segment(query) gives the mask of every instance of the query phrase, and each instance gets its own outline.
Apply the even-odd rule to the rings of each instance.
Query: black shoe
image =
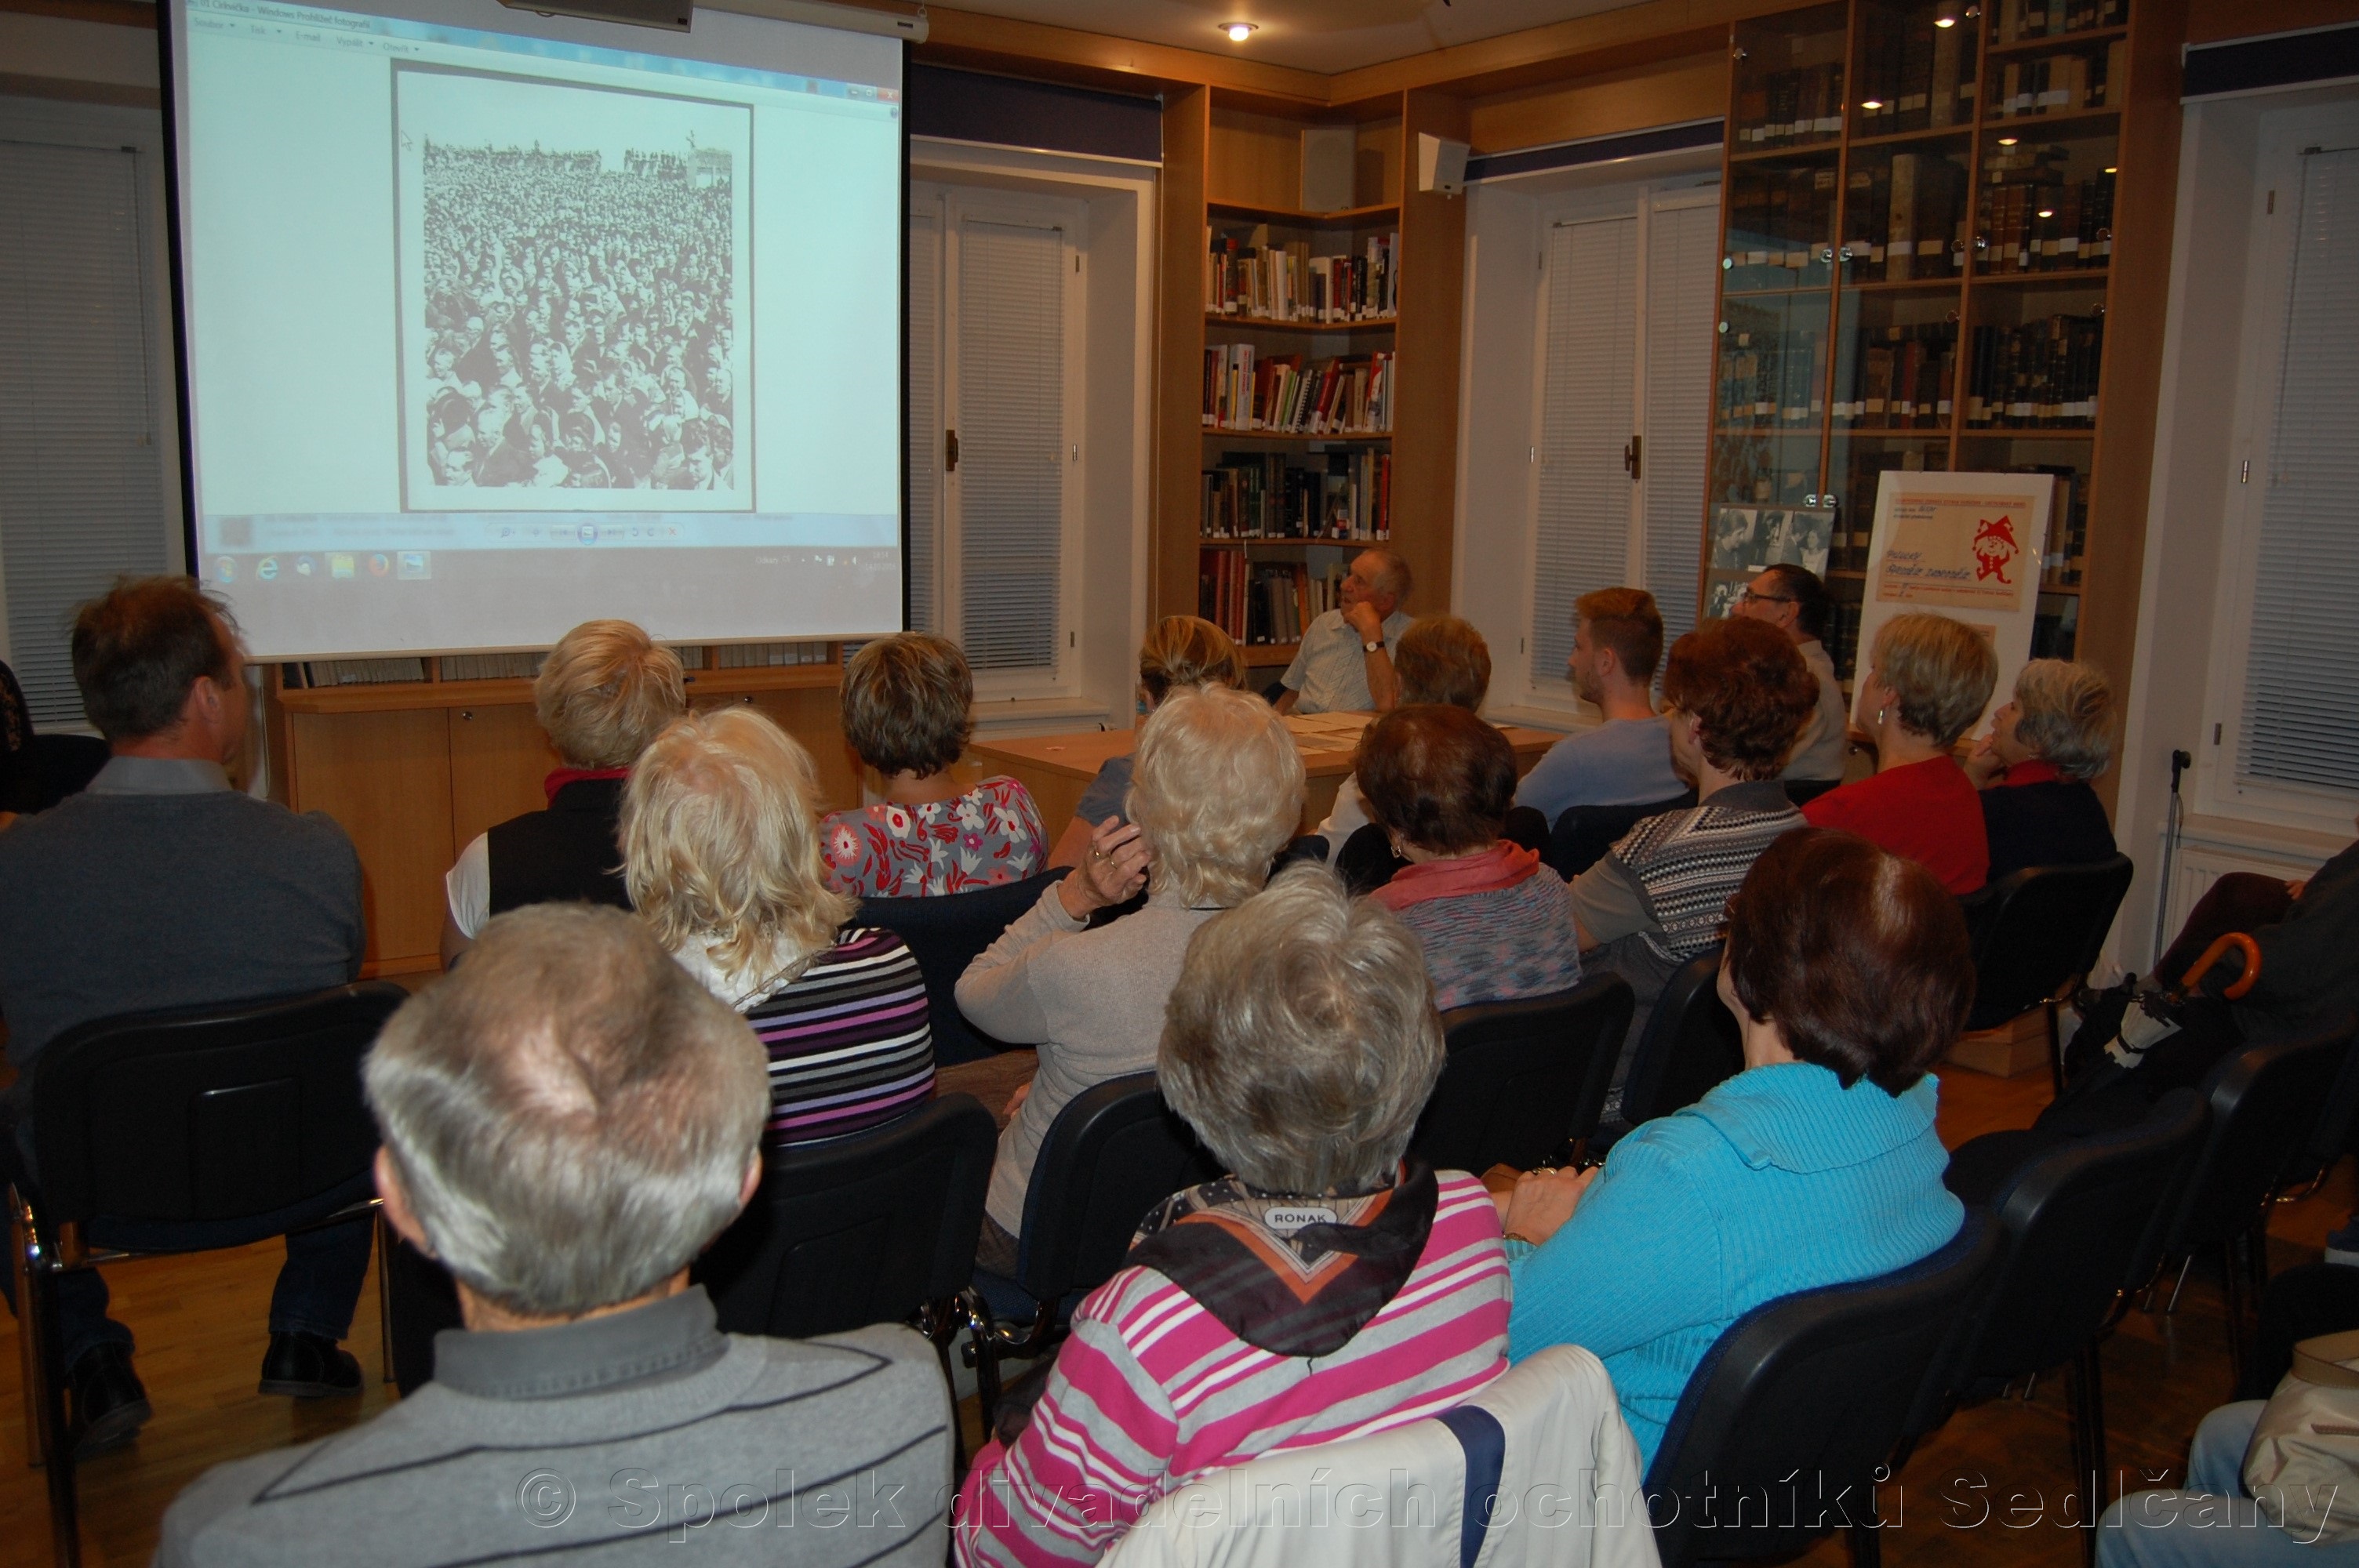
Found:
[[[145,1390],[133,1369],[128,1346],[104,1343],[85,1352],[67,1373],[72,1415],[69,1435],[77,1463],[128,1444],[153,1413]]]
[[[305,1399],[358,1394],[362,1388],[362,1373],[356,1359],[331,1340],[303,1333],[274,1333],[262,1367],[259,1393]]]

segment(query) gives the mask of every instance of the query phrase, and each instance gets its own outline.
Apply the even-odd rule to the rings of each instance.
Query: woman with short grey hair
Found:
[[[958,1559],[964,1567],[1095,1562],[1158,1497],[1218,1467],[1400,1425],[1456,1403],[1502,1369],[1508,1299],[1498,1213],[1479,1182],[1462,1173],[1438,1173],[1404,1152],[1442,1065],[1443,1042],[1414,935],[1377,903],[1352,900],[1331,871],[1304,864],[1194,933],[1170,998],[1156,1066],[1166,1096],[1232,1173],[1169,1197],[1145,1219],[1123,1269],[1082,1303],[1034,1406],[1004,1413],[970,1474],[958,1518]]]
[[[2027,867],[2094,863],[2117,852],[2108,816],[2090,782],[2108,769],[2114,753],[2114,694],[2104,673],[2084,662],[2038,658],[2027,663],[2017,678],[2012,699],[1994,712],[1990,731],[1978,741],[1964,765],[1979,790],[1990,852],[1992,881]]]

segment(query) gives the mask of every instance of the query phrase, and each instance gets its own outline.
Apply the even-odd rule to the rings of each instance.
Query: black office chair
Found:
[[[1000,1046],[969,1024],[956,1004],[955,985],[974,958],[1037,903],[1044,890],[1067,875],[1062,867],[1019,881],[973,892],[930,897],[863,899],[855,921],[890,930],[899,935],[916,958],[925,979],[935,1056],[938,1066],[984,1059],[996,1054]]]
[[[1790,803],[1799,807],[1842,785],[1844,780],[1837,779],[1786,779],[1780,782]]]
[[[1606,974],[1569,991],[1518,1000],[1456,1008],[1442,1016],[1448,1054],[1440,1079],[1422,1114],[1409,1148],[1438,1170],[1462,1170],[1478,1175],[1497,1162],[1526,1170],[1548,1162],[1568,1144],[1583,1142],[1596,1128],[1635,1004],[1630,988],[1620,977]]]
[[[86,787],[111,755],[107,742],[95,737],[69,733],[37,733],[22,689],[8,665],[0,662],[0,812],[30,813],[45,810]]]
[[[1922,1260],[1885,1276],[1780,1297],[1746,1314],[1722,1335],[1690,1377],[1647,1473],[1645,1490],[1664,1568],[1681,1568],[1702,1560],[1745,1560],[1793,1554],[1835,1529],[1849,1527],[1855,1563],[1870,1568],[1881,1558],[1872,1499],[1879,1471],[1904,1438],[1907,1421],[1940,1350],[1999,1250],[1997,1227],[1971,1208],[1958,1237]]]
[[[1651,816],[1696,806],[1698,797],[1692,789],[1680,796],[1650,803],[1607,806],[1574,806],[1559,815],[1552,827],[1542,860],[1568,881],[1591,868],[1640,821]]]
[[[2232,1363],[2241,1383],[2245,1354],[2245,1288],[2256,1303],[2267,1281],[2266,1210],[2303,1153],[2359,1033],[2359,1022],[2346,1015],[2293,1040],[2245,1047],[2223,1060],[2207,1075],[2202,1090],[2212,1121],[2160,1248],[2162,1257],[2182,1260],[2166,1312],[2173,1312],[2195,1254],[2214,1251],[2222,1258]]]
[[[987,1431],[999,1398],[1001,1359],[1034,1359],[1054,1344],[1080,1295],[1103,1282],[1119,1269],[1140,1222],[1166,1196],[1223,1173],[1189,1126],[1166,1103],[1150,1071],[1095,1084],[1062,1107],[1041,1143],[1027,1186],[1016,1276],[1010,1281],[978,1271],[966,1300],[971,1333],[966,1359],[978,1370],[978,1396]]]
[[[2164,1096],[2143,1123],[2124,1131],[2071,1140],[2032,1156],[1999,1184],[1990,1201],[2003,1240],[1987,1288],[1961,1321],[1945,1379],[1926,1388],[1910,1424],[1912,1438],[1938,1427],[1957,1401],[2070,1363],[2075,1485],[2107,1476],[2100,1345],[2152,1269],[2140,1254],[2157,1215],[2173,1199],[2209,1125],[2209,1109],[2196,1090],[2182,1087]],[[2094,1562],[2094,1521],[2111,1498],[2083,1498],[2084,1547]]]
[[[1973,942],[1977,973],[1975,1002],[1965,1027],[1971,1032],[1996,1028],[2037,1008],[2045,1010],[2053,1086],[2060,1096],[2063,1088],[2063,1057],[2058,1021],[2059,1004],[2095,965],[2135,870],[2128,857],[2118,855],[2087,865],[2026,868],[1962,900]]]
[[[1722,952],[1716,947],[1685,964],[1673,973],[1658,1000],[1625,1074],[1619,1116],[1598,1130],[1592,1148],[1605,1148],[1639,1125],[1696,1103],[1711,1089],[1744,1069],[1743,1044],[1735,1020],[1717,993]]]
[[[408,994],[389,982],[363,982],[307,995],[98,1019],[67,1031],[45,1045],[33,1067],[28,1118],[37,1179],[11,1186],[8,1203],[28,1426],[27,1451],[46,1466],[56,1559],[79,1563],[76,1492],[53,1281],[58,1274],[148,1254],[232,1247],[372,1215],[376,1206],[372,1166],[379,1135],[363,1098],[359,1066],[381,1027]]]

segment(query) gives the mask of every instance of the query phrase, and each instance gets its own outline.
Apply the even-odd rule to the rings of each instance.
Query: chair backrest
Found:
[[[1409,1147],[1439,1170],[1462,1170],[1479,1174],[1496,1162],[1526,1169],[1543,1163],[1569,1139],[1583,1138],[1595,1130],[1633,1010],[1633,992],[1618,975],[1596,977],[1570,991],[1518,1000],[1457,1008],[1443,1015],[1448,1057]]]
[[[46,1044],[34,1064],[30,1117],[43,1213],[52,1225],[90,1221],[222,1222],[263,1217],[318,1199],[368,1171],[380,1140],[363,1097],[360,1065],[386,1020],[408,997],[397,984],[373,980],[310,994],[92,1020]]]
[[[1714,1087],[1744,1069],[1743,1044],[1736,1022],[1716,991],[1722,952],[1718,946],[1681,966],[1669,979],[1656,1002],[1625,1075],[1620,1119],[1633,1127],[1694,1104]]]
[[[935,1059],[942,1066],[995,1055],[997,1045],[968,1024],[955,1000],[956,983],[974,958],[1038,902],[1043,891],[1067,874],[1060,868],[1020,881],[967,892],[930,897],[863,899],[855,921],[893,931],[900,936],[919,963],[927,987]]]
[[[725,1332],[799,1338],[906,1319],[922,1304],[955,1296],[970,1278],[997,1134],[992,1115],[971,1096],[949,1095],[864,1136],[770,1152],[760,1188],[745,1213],[718,1238],[696,1266]]]
[[[1968,910],[1977,968],[1976,1000],[1966,1027],[1970,1030],[1995,1028],[2039,1005],[2093,967],[2134,872],[2128,857],[2118,854],[2088,865],[2027,868],[2010,874],[1971,898]]]
[[[1842,785],[1845,782],[1843,778],[1826,779],[1803,779],[1788,778],[1781,781],[1789,802],[1799,807]]]
[[[2285,1173],[2301,1157],[2353,1046],[2355,1021],[2346,1015],[2295,1039],[2245,1047],[2219,1062],[2206,1077],[2201,1090],[2210,1106],[2212,1124],[2169,1231],[2164,1255],[2174,1256],[2224,1243],[2251,1226]]]
[[[1571,806],[1558,816],[1550,830],[1549,844],[1543,855],[1544,861],[1568,881],[1588,870],[1637,823],[1648,817],[1697,805],[1697,795],[1691,790],[1678,797],[1648,803],[1605,806]]]
[[[1365,1438],[1282,1452],[1196,1478],[1158,1499],[1106,1554],[1107,1568],[1298,1568],[1327,1563],[1422,1568],[1653,1568],[1655,1554],[1638,1490],[1637,1454],[1601,1362],[1583,1348],[1560,1345],[1531,1356],[1458,1407]]]
[[[1042,1141],[1027,1190],[1016,1284],[1036,1302],[1055,1303],[1072,1292],[1093,1289],[1117,1271],[1140,1222],[1164,1197],[1222,1174],[1218,1162],[1166,1102],[1150,1070],[1094,1085],[1063,1106]]]
[[[1690,1377],[1648,1471],[1646,1489],[1662,1563],[1674,1568],[1702,1559],[1744,1559],[1792,1554],[1834,1528],[1868,1521],[1875,1473],[1894,1451],[1938,1354],[1999,1249],[1997,1227],[1971,1208],[1957,1237],[1919,1262],[1884,1276],[1782,1297],[1748,1312],[1722,1335]]]

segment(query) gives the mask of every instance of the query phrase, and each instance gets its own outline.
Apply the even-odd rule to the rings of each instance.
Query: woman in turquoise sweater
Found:
[[[1956,903],[1924,868],[1844,832],[1798,828],[1762,853],[1732,902],[1719,992],[1741,1025],[1746,1068],[1690,1108],[1641,1126],[1595,1172],[1529,1173],[1501,1205],[1515,1287],[1509,1355],[1517,1361],[1554,1344],[1576,1343],[1602,1357],[1647,1465],[1692,1371],[1718,1336],[1750,1308],[1788,1293],[1889,1272],[1936,1250],[1960,1229],[1963,1206],[1941,1184],[1948,1157],[1934,1130],[1938,1086],[1928,1071],[1957,1037],[1971,1005],[1974,977],[1967,932]]]

